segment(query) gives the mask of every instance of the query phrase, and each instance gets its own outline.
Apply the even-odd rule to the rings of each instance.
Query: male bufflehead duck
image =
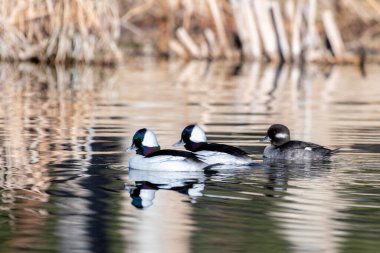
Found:
[[[274,124],[268,129],[267,134],[262,141],[270,141],[271,145],[266,147],[264,151],[263,158],[275,159],[296,160],[313,160],[324,159],[329,157],[338,151],[338,149],[332,150],[316,144],[308,142],[298,141],[290,141],[290,133],[289,129],[285,126],[280,124]]]
[[[199,159],[208,164],[217,164],[240,165],[245,165],[252,164],[253,160],[250,158],[246,152],[238,148],[231,146],[223,144],[212,143],[208,143],[205,133],[198,125],[193,124],[186,127],[182,132],[180,141],[174,144],[174,146],[185,146],[186,150],[188,150],[196,154],[199,158]]]
[[[149,129],[144,128],[137,131],[133,137],[132,144],[127,151],[136,150],[136,155],[129,160],[129,165],[130,169],[164,171],[198,171],[208,166],[207,164],[199,160],[195,154],[186,151],[170,150],[160,150],[155,134]]]

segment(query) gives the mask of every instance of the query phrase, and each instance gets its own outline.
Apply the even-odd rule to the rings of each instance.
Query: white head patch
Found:
[[[288,137],[288,134],[284,133],[278,133],[274,136],[279,139],[284,139]]]
[[[149,129],[147,129],[146,134],[145,132],[144,138],[142,142],[142,146],[143,145],[147,147],[155,147],[159,146],[158,143],[157,139],[154,133]]]
[[[197,143],[202,142],[206,142],[207,140],[205,133],[198,125],[195,125],[191,133],[190,140],[193,142]]]

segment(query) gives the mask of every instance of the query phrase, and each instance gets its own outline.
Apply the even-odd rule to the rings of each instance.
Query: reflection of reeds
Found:
[[[46,224],[48,212],[42,203],[49,201],[50,196],[46,192],[51,186],[51,180],[66,180],[74,176],[81,176],[89,164],[91,157],[91,145],[93,130],[94,99],[99,89],[99,84],[106,76],[108,70],[99,71],[87,66],[66,69],[62,66],[55,69],[23,63],[16,66],[8,64],[0,64],[0,92],[5,95],[0,102],[0,210],[8,215],[7,222],[18,231],[17,235],[11,238],[7,243],[13,247],[29,247],[34,243],[43,244],[37,237],[41,233],[40,229]],[[67,162],[75,163],[75,169],[68,168],[62,173],[54,165]],[[79,190],[73,185],[71,189]]]
[[[113,62],[121,57],[116,42],[119,36],[119,20],[117,4],[116,0],[69,0],[55,1],[51,0],[41,1],[31,1],[27,0],[11,1],[2,0],[0,3],[0,59],[13,61],[34,60],[59,63],[72,61],[87,62]]]
[[[20,64],[16,66],[6,64],[0,66],[1,93],[6,94],[1,101],[0,113],[2,117],[1,127],[3,131],[2,148],[5,155],[1,156],[3,166],[19,168],[35,164],[46,165],[52,161],[57,162],[64,160],[66,153],[63,145],[69,144],[74,152],[67,153],[71,155],[70,159],[81,159],[88,160],[85,142],[87,137],[91,134],[90,124],[92,124],[93,100],[97,94],[98,85],[108,70],[100,71],[96,70],[97,74],[95,78],[94,68],[88,67],[64,69],[64,67],[54,68],[39,67],[31,64]],[[40,174],[34,171],[35,176]],[[78,147],[78,152],[74,151]]]
[[[159,32],[153,34],[155,44],[160,53],[176,55],[182,58],[208,59],[213,58],[235,58],[240,56],[252,60],[266,59],[273,61],[312,61],[347,62],[358,61],[349,51],[358,49],[363,45],[379,50],[375,42],[380,40],[375,36],[379,29],[374,25],[379,19],[380,2],[375,0],[360,1],[346,0],[337,1],[297,0],[201,0],[195,1],[176,0],[172,1],[144,1],[129,1],[137,6],[129,10],[122,18],[123,25],[129,30],[136,33],[138,27],[148,28],[152,26],[157,28]],[[354,24],[354,20],[362,26],[354,30],[346,24]],[[356,14],[358,8],[364,11]],[[363,32],[367,27],[368,33]],[[150,18],[146,19],[147,14]]]

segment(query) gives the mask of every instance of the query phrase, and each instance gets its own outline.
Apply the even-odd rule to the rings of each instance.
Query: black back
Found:
[[[229,154],[236,156],[246,156],[247,154],[246,152],[236,147],[228,145],[223,144],[211,143],[201,143],[198,147],[193,150],[193,152],[202,151],[210,151],[221,152]]]

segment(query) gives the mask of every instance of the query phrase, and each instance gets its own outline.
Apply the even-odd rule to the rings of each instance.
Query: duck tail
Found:
[[[340,152],[341,148],[337,148],[332,150],[331,150],[330,154],[335,154],[339,152]]]

